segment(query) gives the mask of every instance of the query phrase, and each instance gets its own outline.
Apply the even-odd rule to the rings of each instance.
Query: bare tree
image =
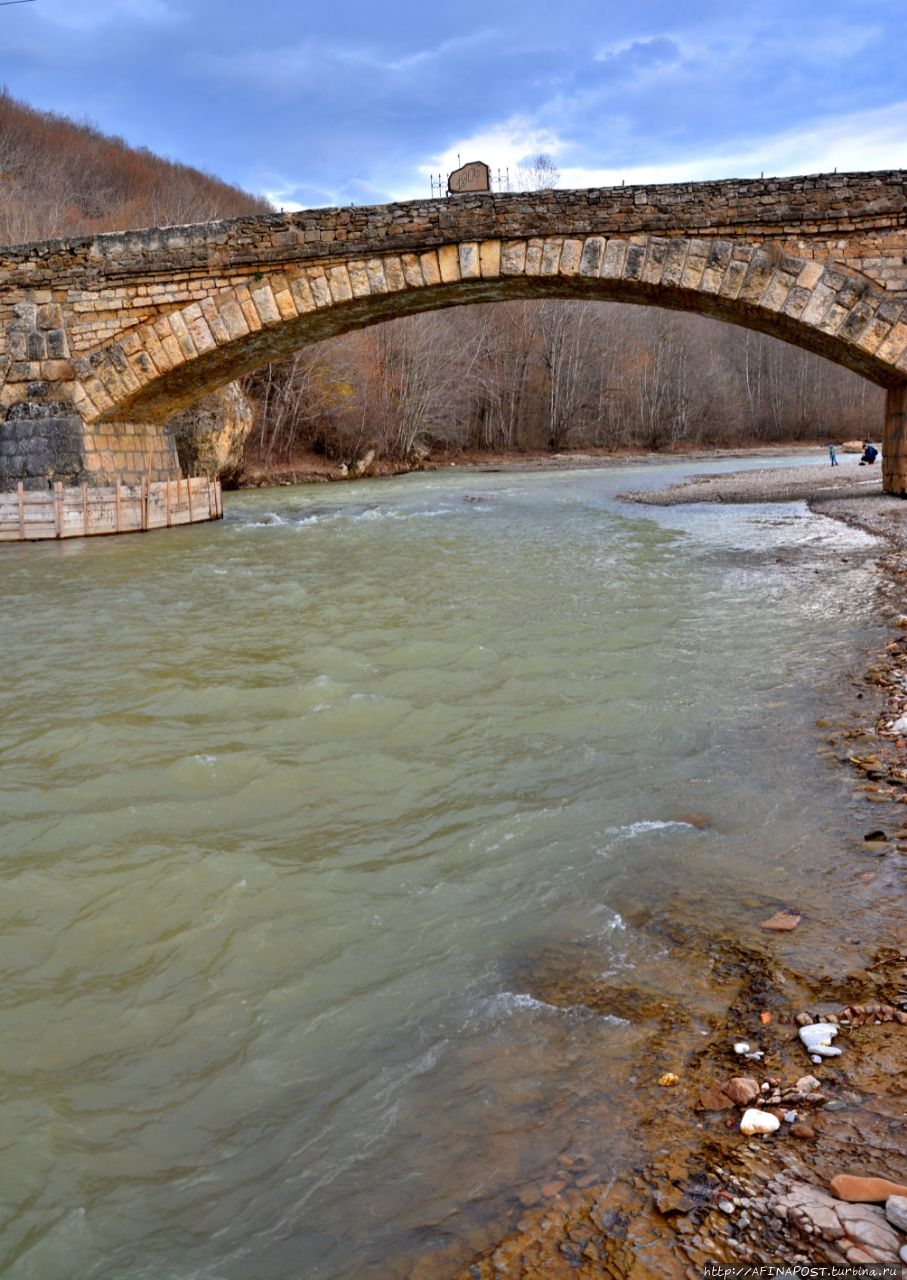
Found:
[[[529,191],[553,189],[558,186],[561,175],[551,154],[539,152],[528,160],[526,164],[519,166],[517,172],[517,182],[519,189]]]

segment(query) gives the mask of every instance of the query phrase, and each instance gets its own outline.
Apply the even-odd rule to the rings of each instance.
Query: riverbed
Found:
[[[139,537],[3,549],[4,590],[2,991],[5,1007],[0,1072],[4,1141],[0,1274],[24,1277],[402,1279],[438,1242],[451,1269],[499,1235],[571,1152],[607,1181],[639,1158],[641,1139],[629,1104],[651,1033],[625,993],[684,993],[691,1013],[675,1044],[692,1046],[721,1014],[694,947],[687,963],[665,932],[720,930],[746,942],[773,909],[796,904],[808,923],[776,944],[785,963],[801,970],[841,968],[843,900],[851,966],[878,943],[877,900],[847,852],[865,817],[840,771],[817,753],[816,723],[841,696],[856,657],[881,644],[875,539],[795,503],[648,509],[621,502],[619,493],[667,484],[697,469],[687,463],[536,474],[428,473],[374,483],[229,495],[222,524]],[[544,976],[562,956],[578,956],[615,990],[613,1010],[543,999]]]

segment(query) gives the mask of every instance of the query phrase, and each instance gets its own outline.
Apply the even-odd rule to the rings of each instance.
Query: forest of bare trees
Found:
[[[390,322],[306,348],[284,366],[270,366],[249,380],[259,423],[251,445],[261,463],[289,462],[307,448],[348,463],[372,448],[378,455],[406,463],[440,451],[498,452],[598,448],[610,450],[675,450],[689,447],[862,438],[877,431],[882,413],[882,392],[861,378],[804,351],[756,333],[692,315],[622,304],[555,301],[486,304],[452,309]]]
[[[850,372],[771,338],[692,315],[621,304],[544,300],[460,307],[393,321],[302,349],[290,360],[258,370],[243,384],[254,409],[255,427],[246,445],[250,463],[265,467],[286,464],[312,452],[350,464],[370,452],[406,466],[434,453],[583,449],[666,450],[706,445],[835,440],[873,435],[882,417],[882,392]],[[38,111],[0,91],[0,240],[6,243],[268,212],[270,203],[187,166],[168,161],[56,114]],[[535,156],[517,176],[521,186],[555,186],[558,172],[548,156]]]

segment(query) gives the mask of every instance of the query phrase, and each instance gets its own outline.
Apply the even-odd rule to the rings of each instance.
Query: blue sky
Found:
[[[907,21],[899,4],[846,0],[762,0],[754,4],[684,0],[464,0],[449,6],[414,0],[348,0],[346,4],[289,0],[37,0],[0,11],[0,77],[14,97],[94,123],[104,131],[219,175],[288,208],[393,200],[430,195],[430,175],[476,158],[512,174],[538,151],[553,155],[563,187],[881,168],[907,168]]]

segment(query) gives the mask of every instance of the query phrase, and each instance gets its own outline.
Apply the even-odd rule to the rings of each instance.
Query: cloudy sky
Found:
[[[449,6],[409,0],[36,0],[0,12],[0,79],[17,99],[81,119],[167,156],[205,169],[288,207],[393,201],[430,194],[430,176],[477,158],[515,177],[535,153],[552,155],[565,187],[877,168],[907,168],[907,22],[899,0],[763,0],[730,4],[723,0],[467,0]]]

